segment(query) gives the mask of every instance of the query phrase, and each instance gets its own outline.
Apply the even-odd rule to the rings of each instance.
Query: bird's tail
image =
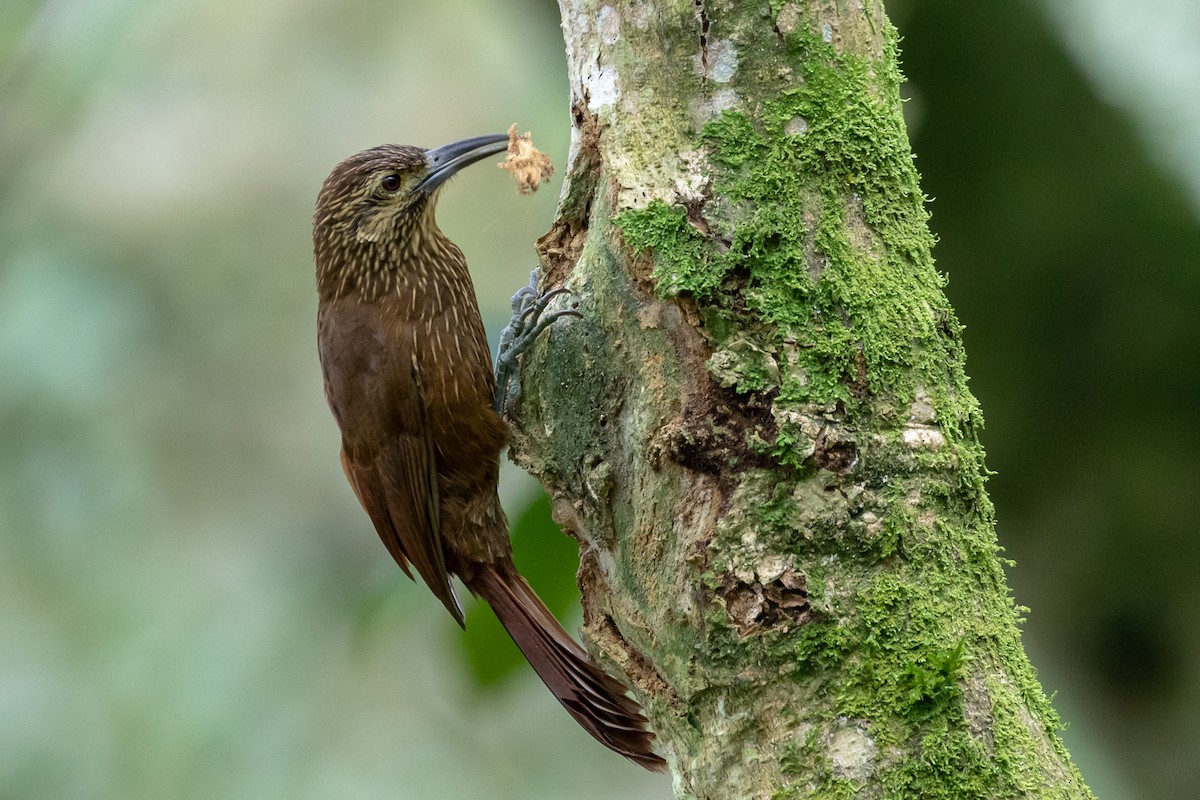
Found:
[[[569,636],[525,581],[510,564],[502,563],[480,567],[468,583],[470,590],[488,602],[507,631],[541,679],[572,717],[598,741],[628,759],[652,771],[664,771],[666,763],[651,750],[655,735],[646,729],[647,721],[636,701],[626,696],[626,687],[601,669],[581,646]]]

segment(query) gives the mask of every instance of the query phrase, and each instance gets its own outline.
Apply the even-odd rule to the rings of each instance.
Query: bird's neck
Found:
[[[473,290],[462,251],[434,225],[415,227],[398,235],[350,243],[343,242],[341,247],[317,248],[317,279],[320,298],[325,302],[347,298],[364,302],[392,304],[404,318],[418,319],[442,315],[448,311],[451,304],[461,302],[468,297],[474,301]]]

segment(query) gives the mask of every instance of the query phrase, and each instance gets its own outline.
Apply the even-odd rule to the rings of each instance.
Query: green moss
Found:
[[[788,779],[790,785],[780,789],[776,796],[786,798],[793,797],[800,798],[815,797],[846,800],[859,796],[864,784],[837,775],[825,755],[821,740],[822,729],[817,726],[810,726],[804,735],[788,743],[780,760],[780,773]]]
[[[958,684],[964,657],[964,643],[949,644],[944,627],[946,618],[936,614],[935,604],[929,602],[926,588],[890,572],[875,577],[857,596],[855,621],[870,633],[859,645],[860,658],[846,665],[847,681],[839,691],[839,710],[850,716],[903,719],[915,729],[932,720],[952,715],[960,699]]]
[[[824,677],[836,697],[832,717],[872,719],[871,733],[882,751],[896,745],[911,748],[916,740],[921,757],[905,760],[881,772],[885,797],[990,797],[1011,795],[1006,771],[995,764],[985,744],[973,736],[963,714],[961,688],[969,663],[967,638],[951,639],[946,629],[952,618],[926,587],[899,575],[887,573],[873,577],[853,600],[854,613],[840,621],[808,626],[796,640],[796,657],[808,679]]]
[[[653,275],[660,295],[667,296],[686,292],[701,298],[709,298],[721,284],[725,260],[713,252],[705,236],[688,224],[685,209],[656,201],[643,210],[623,212],[614,219],[616,226],[621,229],[628,244],[635,249],[652,249],[654,256]]]
[[[614,220],[633,248],[652,251],[656,284],[662,295],[686,293],[715,308],[705,321],[742,317],[742,322],[708,327],[718,350],[747,324],[762,323],[772,332],[766,352],[777,353],[786,342],[799,342],[799,363],[782,377],[781,398],[784,403],[855,406],[865,390],[903,403],[912,398],[916,385],[951,388],[934,399],[940,412],[975,423],[979,417],[961,371],[959,327],[941,292],[943,279],[933,268],[926,210],[900,116],[894,30],[887,27],[887,57],[880,63],[838,53],[829,45],[799,34],[789,37],[789,47],[802,54],[803,81],[762,104],[755,118],[729,110],[705,126],[701,138],[718,170],[712,197],[703,214],[724,247],[689,223],[685,209],[656,202],[643,209],[625,211]],[[732,310],[727,293],[716,294],[730,279],[743,282],[744,312]],[[764,376],[757,374],[740,390],[761,390]],[[785,464],[793,456],[785,446],[777,454]]]
[[[924,342],[938,338],[931,309],[945,307],[940,278],[932,267],[925,211],[897,117],[876,106],[850,100],[866,94],[864,65],[850,58],[821,70],[812,58],[803,85],[764,105],[761,131],[751,130],[745,117],[728,111],[703,132],[716,162],[728,168],[716,186],[717,195],[729,198],[724,226],[731,235],[730,253],[739,254],[747,275],[747,307],[784,336],[801,342],[805,382],[785,387],[785,398],[801,402],[850,404],[861,358],[869,390],[903,399],[912,397],[914,377],[935,386],[946,381],[944,362],[928,358]],[[795,119],[811,120],[804,135],[787,135],[786,128]]]
[[[928,468],[910,448],[887,444],[865,454],[865,460],[892,477],[884,486],[884,497],[860,496],[857,501],[837,500],[838,481],[827,472],[771,488],[769,474],[744,482],[745,492],[769,499],[753,507],[745,521],[726,530],[717,547],[720,555],[738,547],[752,531],[754,544],[802,556],[817,620],[787,634],[770,631],[751,643],[738,639],[719,612],[709,615],[710,642],[720,642],[719,652],[706,653],[733,670],[749,656],[792,665],[795,679],[833,701],[830,706],[806,710],[808,723],[827,724],[840,718],[870,720],[870,734],[882,751],[919,749],[921,756],[880,771],[886,797],[1009,797],[1024,790],[1022,774],[1043,775],[1025,720],[1036,720],[1056,749],[1058,723],[1021,649],[1015,626],[1016,611],[1007,595],[996,556],[990,505],[982,491],[982,480],[958,481],[956,460],[932,459]],[[967,721],[962,687],[994,673],[997,652],[1012,683],[997,687],[994,742],[990,748]],[[837,506],[847,513],[863,504],[890,508],[875,550],[844,538],[852,526],[835,522]],[[809,764],[819,750],[794,754],[793,764]],[[728,569],[728,560],[718,554],[712,568]],[[813,787],[814,775],[808,774],[795,785]],[[886,546],[904,557],[886,562]],[[818,797],[854,786],[845,782]]]
[[[726,520],[708,549],[703,580],[711,593],[732,573],[746,575],[765,552],[789,557],[807,578],[813,622],[740,636],[717,601],[700,609],[703,636],[692,650],[681,649],[680,674],[697,658],[710,686],[739,686],[750,664],[775,664],[823,701],[796,711],[798,736],[780,762],[789,783],[775,797],[853,797],[864,788],[833,773],[815,736],[839,720],[863,720],[884,762],[896,752],[920,755],[883,764],[877,772],[882,796],[941,798],[1005,797],[1035,790],[1026,778],[1044,768],[1030,726],[1043,733],[1066,764],[1058,722],[1021,648],[1013,605],[1000,570],[979,431],[983,424],[963,368],[961,329],[943,294],[944,280],[934,268],[927,212],[900,115],[895,30],[884,28],[885,57],[878,61],[842,54],[800,24],[785,40],[795,78],[785,90],[753,101],[754,115],[728,110],[704,126],[698,140],[715,169],[711,201],[701,208],[652,203],[613,218],[629,247],[650,257],[656,290],[663,297],[687,295],[695,304],[714,352],[706,366],[720,386],[770,399],[777,434],[758,448],[776,467],[738,476],[741,484],[729,507],[742,516]],[[849,473],[833,473],[819,462],[819,425],[834,422],[853,439],[859,459]],[[999,669],[1006,679],[989,684],[995,727],[990,743],[968,719],[966,687],[984,685]],[[903,439],[913,401],[928,396],[941,446],[914,447]],[[864,522],[867,509],[880,519]]]
[[[986,798],[1016,796],[1006,776],[992,759],[982,743],[971,736],[966,730],[939,723],[930,727],[920,740],[921,758],[907,760],[883,776],[883,797],[896,800],[906,800],[917,797],[932,800],[970,800]]]

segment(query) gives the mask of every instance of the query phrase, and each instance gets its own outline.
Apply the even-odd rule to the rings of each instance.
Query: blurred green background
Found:
[[[465,638],[430,596],[395,570],[344,483],[316,366],[309,219],[319,182],[340,157],[384,141],[434,145],[518,123],[562,166],[568,145],[567,86],[556,7],[546,2],[223,0],[0,0],[0,798],[668,798],[669,780],[644,774],[594,744],[503,648],[493,620],[474,608]],[[1200,781],[1200,597],[1198,535],[1200,421],[1200,10],[1190,3],[1154,0],[1132,12],[1114,0],[966,4],[940,0],[898,0],[888,7],[905,37],[909,121],[952,300],[966,326],[973,386],[985,410],[993,492],[1017,601],[1032,608],[1025,641],[1070,728],[1066,739],[1092,788],[1105,799],[1190,797]],[[550,225],[558,181],[531,198],[517,198],[507,177],[482,166],[465,172],[443,198],[441,224],[468,253],[490,331],[502,326],[508,298],[533,265],[532,241]],[[555,532],[533,481],[507,466],[502,483],[523,563],[559,610],[572,608],[571,544]]]

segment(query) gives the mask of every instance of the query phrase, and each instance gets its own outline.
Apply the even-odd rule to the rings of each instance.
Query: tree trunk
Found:
[[[615,672],[625,675],[646,707],[682,799],[1091,797],[1058,737],[1059,724],[1024,653],[999,557],[978,434],[982,421],[963,370],[960,328],[931,261],[932,236],[901,116],[896,35],[877,0],[738,3],[688,0],[604,4],[598,0],[560,0],[572,89],[573,141],[558,219],[539,244],[545,283],[570,287],[585,317],[555,326],[527,359],[512,455],[548,486],[557,520],[581,542],[586,641]]]

